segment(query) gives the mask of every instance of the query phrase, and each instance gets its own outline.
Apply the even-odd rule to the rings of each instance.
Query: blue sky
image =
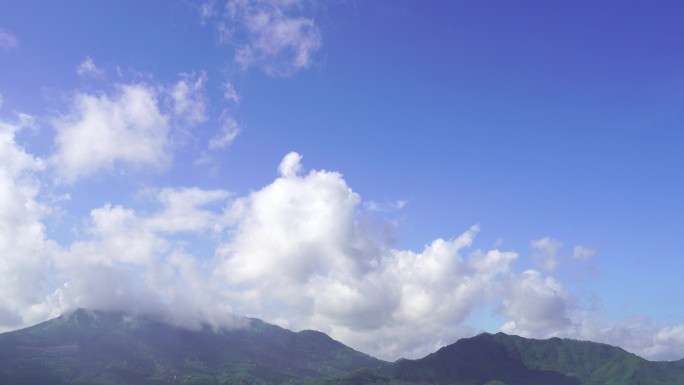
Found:
[[[679,282],[683,263],[675,242],[683,238],[684,55],[681,48],[683,6],[675,3],[603,2],[475,2],[250,0],[134,2],[7,2],[0,7],[0,274],[8,279],[0,285],[0,330],[13,330],[79,307],[159,314],[180,325],[229,324],[231,313],[256,316],[292,329],[317,328],[356,348],[387,359],[419,356],[453,340],[483,331],[502,331],[532,337],[561,336],[614,343],[650,359],[684,358],[684,289]]]

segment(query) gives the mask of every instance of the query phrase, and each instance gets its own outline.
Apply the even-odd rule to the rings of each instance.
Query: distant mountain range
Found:
[[[130,317],[124,314],[80,309],[23,330],[0,334],[0,385],[131,384],[184,384],[307,384],[312,385],[359,384],[552,385],[684,385],[684,360],[672,362],[650,362],[616,347],[602,344],[564,339],[535,340],[502,334],[483,334],[459,341],[421,359],[385,362],[354,350],[320,332],[307,330],[296,333],[252,318],[239,318],[242,327],[215,331],[208,327],[195,331],[177,328],[148,317]]]

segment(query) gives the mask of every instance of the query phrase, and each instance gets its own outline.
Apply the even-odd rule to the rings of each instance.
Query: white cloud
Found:
[[[268,319],[287,319],[290,327],[311,327],[320,329],[359,349],[388,358],[425,353],[441,340],[451,342],[456,335],[464,331],[462,323],[471,311],[500,293],[500,278],[508,273],[510,263],[518,257],[515,253],[505,253],[494,250],[487,252],[476,251],[465,257],[459,254],[472,243],[477,227],[452,240],[434,240],[421,253],[391,249],[374,239],[359,222],[360,197],[349,188],[340,174],[326,171],[312,171],[302,176],[301,155],[290,152],[278,167],[282,176],[269,185],[235,201],[228,213],[235,225],[234,236],[220,247],[218,253],[224,260],[218,268],[219,277],[230,283],[234,290],[226,294],[242,311],[255,313]]]
[[[646,317],[627,318],[616,322],[609,322],[584,314],[575,323],[573,333],[567,333],[567,337],[606,343],[621,347],[640,356],[650,360],[676,360],[684,357],[684,324],[679,324],[672,326],[662,326],[654,325],[651,320]]]
[[[278,169],[282,177],[287,178],[291,178],[297,176],[297,174],[301,172],[302,167],[301,162],[302,156],[295,152],[290,152],[284,157],[279,166]]]
[[[96,66],[93,60],[89,55],[79,64],[76,71],[79,76],[84,77],[90,77],[99,78],[104,76],[104,71]]]
[[[240,96],[237,92],[231,82],[227,82],[225,83],[224,84],[224,99],[233,103],[236,105],[239,105],[241,101],[241,97]]]
[[[199,11],[202,24],[204,24],[211,18],[215,15],[215,2],[213,1],[207,1],[199,5]]]
[[[393,202],[387,203],[380,203],[373,201],[368,201],[364,202],[364,206],[366,210],[373,212],[377,212],[382,213],[396,210],[400,210],[404,208],[409,201],[403,200],[398,200]]]
[[[208,119],[206,111],[207,109],[207,102],[204,89],[207,78],[206,73],[202,73],[198,75],[192,74],[181,74],[181,79],[170,89],[169,93],[172,99],[172,110],[174,115],[189,126],[193,126],[204,122]]]
[[[253,66],[261,67],[267,74],[279,76],[288,76],[311,65],[313,56],[319,49],[321,45],[321,38],[320,31],[311,18],[291,16],[290,12],[301,9],[301,3],[297,1],[281,1],[229,0],[226,5],[229,23],[218,23],[219,29],[224,40],[237,44],[235,60],[244,70]]]
[[[229,195],[228,191],[220,190],[204,190],[194,187],[177,189],[165,188],[160,191],[157,198],[159,202],[163,204],[164,208],[162,212],[151,218],[147,222],[150,228],[156,231],[172,233],[185,232],[194,232],[210,230],[214,232],[221,230],[221,220],[219,215],[212,211],[201,208],[213,203],[225,200]]]
[[[562,246],[562,242],[549,237],[547,237],[540,239],[531,241],[530,244],[533,251],[533,259],[544,271],[551,272],[555,270],[558,264],[558,251]]]
[[[578,300],[555,278],[533,270],[528,270],[522,274],[512,276],[504,292],[504,298],[499,307],[499,312],[509,320],[501,328],[502,332],[534,338],[562,337],[606,343],[621,347],[642,357],[652,360],[671,360],[684,358],[684,323],[671,326],[655,326],[648,317],[629,318],[616,321],[607,321],[601,317],[602,309],[593,305],[589,307],[581,307]]]
[[[42,302],[43,286],[47,282],[50,265],[50,258],[56,246],[46,238],[45,229],[42,220],[49,210],[38,201],[40,183],[37,176],[44,168],[44,161],[27,153],[15,140],[15,136],[18,132],[31,124],[31,118],[21,114],[17,123],[0,122],[0,256],[0,320],[0,330],[4,331],[27,323],[40,321],[45,314],[34,314],[34,307]]]
[[[51,160],[61,181],[71,183],[81,178],[90,176],[102,170],[122,169],[130,167],[140,169],[164,170],[171,165],[174,150],[183,144],[183,138],[194,136],[189,130],[209,120],[206,89],[207,75],[203,72],[198,74],[180,74],[180,79],[173,85],[151,84],[115,84],[112,92],[102,93],[75,92],[70,111],[52,120],[57,133],[55,139],[57,149]],[[234,120],[224,118],[225,112],[221,118],[223,123],[222,130],[213,140],[215,147],[227,147],[240,130]],[[93,71],[99,71],[88,57],[79,69],[82,74],[94,76]]]
[[[241,130],[240,126],[234,118],[230,116],[228,116],[225,110],[221,119],[222,121],[221,127],[219,131],[215,136],[210,139],[209,144],[209,149],[214,150],[223,149],[229,146],[235,139]]]
[[[501,330],[532,337],[562,336],[616,344],[649,358],[677,358],[684,354],[684,325],[650,326],[642,321],[605,322],[594,309],[581,308],[577,299],[554,277],[532,270],[517,275],[511,268],[518,255],[514,252],[469,250],[479,229],[476,225],[455,239],[435,239],[419,251],[395,249],[385,242],[364,219],[366,206],[339,173],[319,170],[304,171],[299,153],[288,153],[279,165],[280,176],[267,186],[231,200],[229,192],[192,187],[149,190],[148,195],[160,207],[150,212],[109,204],[92,210],[82,237],[61,249],[46,237],[43,221],[47,208],[38,202],[39,176],[44,174],[44,161],[29,154],[15,142],[14,134],[32,122],[24,115],[17,124],[0,123],[0,255],[0,275],[7,278],[0,283],[0,329],[6,330],[42,320],[78,306],[110,310],[159,314],[171,323],[194,328],[205,322],[217,327],[234,325],[233,313],[257,316],[294,329],[312,328],[321,330],[351,346],[383,358],[418,357],[475,332],[465,321],[477,309],[495,304],[506,321]],[[124,91],[114,97],[90,97],[95,106],[106,111],[121,107]],[[548,238],[535,243],[541,251],[561,242]],[[573,253],[581,257],[591,254],[581,247]]]
[[[2,48],[8,50],[15,48],[18,46],[18,40],[15,35],[10,32],[10,31],[0,28],[0,48]]]
[[[662,329],[656,334],[655,339],[656,343],[672,343],[679,346],[684,346],[684,324],[680,324],[673,327],[666,327]]]
[[[529,270],[511,280],[505,292],[504,298],[499,311],[508,318],[509,322],[502,326],[501,330],[507,333],[531,337],[538,337],[547,338],[564,332],[572,323],[570,317],[573,299],[570,295],[557,280],[550,276],[544,277],[538,271]]]
[[[596,250],[594,249],[585,247],[581,245],[576,245],[573,250],[572,259],[584,261],[591,259],[596,252]]]
[[[118,85],[113,95],[78,93],[74,97],[72,109],[69,113],[55,120],[57,150],[52,159],[60,178],[68,182],[72,182],[81,177],[89,176],[102,169],[111,169],[118,165],[162,169],[168,166],[171,161],[169,134],[170,129],[168,117],[160,111],[157,93],[150,87],[140,84]]]
[[[205,233],[214,234],[221,230],[221,212],[204,207],[225,200],[229,193],[221,190],[204,190],[197,188],[172,189],[167,188],[154,193],[154,200],[162,204],[162,209],[148,215],[141,215],[133,210],[119,206],[106,205],[91,211],[90,221],[86,230],[87,238],[73,243],[57,260],[57,265],[66,281],[48,298],[49,306],[63,311],[77,307],[86,307],[95,309],[125,311],[135,314],[157,314],[172,323],[191,328],[197,327],[202,323],[209,323],[214,326],[231,325],[234,321],[228,303],[218,301],[216,289],[210,279],[209,266],[202,263],[202,258],[211,259],[200,255],[194,256],[184,251],[185,241],[174,236],[183,233],[197,236]]]
[[[645,349],[642,354],[653,359],[671,359],[684,357],[684,324],[677,324],[679,325],[664,327],[658,330],[653,339],[653,344]]]

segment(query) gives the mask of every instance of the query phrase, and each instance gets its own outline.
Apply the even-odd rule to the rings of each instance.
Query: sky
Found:
[[[79,307],[157,315],[180,327],[230,327],[233,314],[252,316],[293,330],[318,329],[354,348],[386,360],[420,357],[465,336],[498,331],[535,338],[563,337],[612,343],[651,360],[684,359],[684,256],[676,243],[684,239],[684,53],[682,46],[684,5],[677,2],[587,1],[570,2],[282,0],[8,1],[0,9],[0,331],[17,330]]]

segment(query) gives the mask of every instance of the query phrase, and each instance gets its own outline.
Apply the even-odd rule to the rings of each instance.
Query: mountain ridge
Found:
[[[258,319],[236,316],[232,327],[214,328],[206,324],[195,330],[179,328],[149,316],[131,316],[125,313],[78,309],[54,319],[17,331],[0,334],[0,385],[53,384],[57,385],[164,384],[199,385],[255,384],[350,385],[377,384],[397,385],[420,384],[487,385],[684,385],[684,359],[676,361],[648,361],[621,348],[601,343],[563,338],[533,339],[499,333],[484,333],[457,341],[419,359],[402,359],[389,363],[357,351],[319,331],[305,330],[294,332]]]
[[[303,383],[311,379],[332,377],[364,367],[379,367],[388,363],[356,351],[319,332],[307,331],[296,333],[254,318],[241,317],[245,327],[215,330],[206,325],[199,330],[182,329],[146,316],[130,317],[124,313],[94,311],[79,309],[51,320],[18,331],[0,334],[0,384],[118,384],[122,378],[129,384],[209,384],[252,383],[256,384],[279,383]]]
[[[498,384],[515,385],[538,385],[543,384],[568,385],[684,385],[684,359],[676,361],[649,361],[621,348],[602,343],[556,338],[543,340],[531,339],[499,333],[482,333],[476,336],[462,339],[420,359],[398,361],[387,371],[375,373],[382,379],[377,383],[390,383],[397,380],[407,383],[436,383],[466,385]],[[341,383],[356,383],[350,376],[350,381]]]

